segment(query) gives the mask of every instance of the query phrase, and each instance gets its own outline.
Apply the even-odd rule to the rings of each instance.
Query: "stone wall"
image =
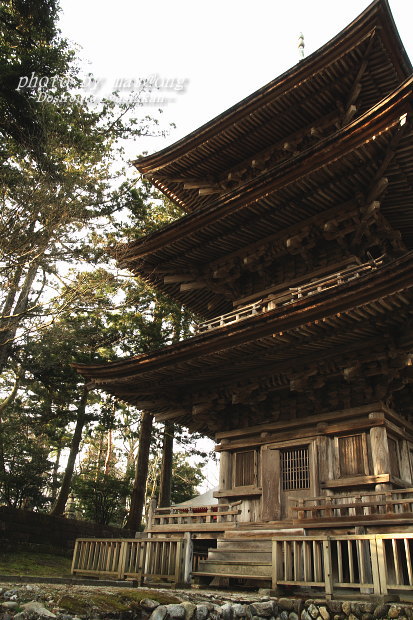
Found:
[[[65,553],[73,550],[75,539],[83,537],[110,538],[134,538],[134,532],[115,527],[98,525],[91,522],[52,516],[45,514],[21,510],[0,506],[0,543],[9,546],[18,546],[22,544],[31,545],[39,545],[61,549]]]
[[[357,601],[357,595],[350,601],[315,599],[302,599],[284,596],[278,597],[252,592],[189,590],[169,590],[138,588],[134,587],[124,588],[111,587],[106,584],[101,586],[83,585],[10,584],[0,589],[0,620],[12,620],[10,613],[14,614],[14,620],[38,620],[46,618],[60,620],[153,620],[382,620],[413,620],[412,603],[383,602],[387,597],[372,596],[362,601]]]
[[[388,619],[413,620],[412,604],[384,603],[372,596],[370,601],[353,602],[347,601],[312,599],[307,600],[292,598],[278,598],[262,597],[260,601],[246,603],[228,602],[221,604],[206,601],[199,605],[194,602],[186,601],[179,604],[161,605],[154,601],[147,600],[140,602],[143,608],[149,616],[149,620],[371,620]]]

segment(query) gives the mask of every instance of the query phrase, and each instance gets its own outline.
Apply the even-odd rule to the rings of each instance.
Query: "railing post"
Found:
[[[175,583],[175,587],[182,583],[183,578],[182,573],[182,566],[183,562],[182,553],[182,546],[183,540],[177,540],[176,543],[175,569],[175,577],[174,581]]]
[[[79,540],[76,540],[75,543],[71,568],[71,574],[74,574],[75,568],[76,566],[79,549]]]
[[[333,592],[333,579],[332,568],[331,545],[330,537],[326,537],[323,541],[323,549],[324,569],[324,573],[325,589],[326,599],[331,599]]]
[[[193,544],[190,532],[184,532],[184,560],[183,583],[189,585],[191,580],[193,557]]]
[[[157,505],[157,501],[155,497],[150,500],[148,512],[147,528],[148,530],[152,529],[153,525],[153,519],[156,509]]]
[[[380,585],[380,594],[388,594],[387,579],[387,567],[386,562],[384,540],[376,535],[376,540],[377,560],[379,577]]]
[[[280,564],[282,560],[279,556],[278,541],[273,539],[272,542],[272,590],[277,590],[278,580],[279,576],[278,572]]]
[[[125,565],[126,561],[127,549],[128,542],[126,541],[122,541],[119,555],[118,566],[118,579],[120,580],[125,579]]]
[[[372,572],[373,585],[374,589],[374,594],[381,594],[381,582],[380,569],[378,555],[377,540],[375,536],[372,536],[369,541],[370,545],[370,552]]]

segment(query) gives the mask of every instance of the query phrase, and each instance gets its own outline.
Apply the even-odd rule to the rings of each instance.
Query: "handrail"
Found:
[[[159,508],[155,508],[152,512],[150,522],[148,526],[151,530],[155,527],[171,525],[181,526],[185,524],[188,525],[217,524],[225,523],[229,524],[231,523],[235,524],[236,518],[240,510],[234,507],[238,506],[242,503],[242,499],[235,502],[224,504],[217,504],[201,506],[189,506],[185,507],[179,506],[172,506]]]
[[[319,500],[334,499],[341,499],[349,497],[382,496],[380,495],[389,494],[413,493],[413,487],[405,487],[407,488],[393,489],[389,489],[377,491],[373,491],[351,492],[345,493],[338,495],[330,495],[314,496],[301,500],[305,503]],[[299,501],[294,498],[288,498],[292,501]]]
[[[278,306],[287,306],[301,299],[335,287],[360,277],[364,275],[368,272],[376,269],[383,264],[383,257],[369,261],[360,265],[351,266],[343,270],[311,281],[305,284],[295,287],[291,287],[276,295],[272,295],[267,298],[258,300],[248,305],[239,307],[235,310],[198,324],[196,328],[196,333],[204,333],[239,321],[255,315],[264,313]]]
[[[209,511],[217,512],[221,512],[220,508],[221,509],[226,508],[231,508],[242,503],[242,500],[238,500],[230,503],[220,504],[214,504],[194,506],[188,505],[187,507],[179,506],[174,505],[166,507],[156,507],[154,511],[155,514],[159,513],[168,512],[172,513],[176,511],[180,512],[185,511],[185,513],[192,512],[197,513]]]
[[[380,515],[384,518],[402,518],[413,512],[413,488],[397,490],[383,490],[374,492],[358,493],[333,496],[322,496],[298,500],[290,499],[297,504],[291,506],[291,510],[296,513],[298,521],[316,521],[322,519],[341,519],[356,515],[365,519],[369,517]]]
[[[179,537],[167,537],[128,539],[92,539],[82,538],[76,540],[72,563],[71,574],[78,575],[95,576],[99,578],[130,579],[136,579],[141,586],[146,581],[159,580],[175,583],[175,585],[189,584],[192,565],[192,542],[189,534]]]
[[[373,594],[387,595],[390,590],[396,591],[413,590],[413,534],[405,532],[385,534],[314,536],[277,536],[272,538],[272,588],[275,589],[279,586],[298,586],[324,588],[326,598],[331,598],[333,593],[341,589],[359,590],[362,594]]]

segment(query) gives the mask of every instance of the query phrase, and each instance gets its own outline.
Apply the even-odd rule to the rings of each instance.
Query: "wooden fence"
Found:
[[[357,590],[363,594],[387,594],[391,591],[413,590],[413,534],[401,533],[399,534],[364,535],[273,537],[272,558],[272,586],[275,590],[278,585],[312,587],[323,589],[327,597],[331,597],[338,590]]]
[[[188,529],[204,528],[209,529],[205,525],[212,525],[216,530],[220,528],[214,526],[222,525],[235,524],[236,518],[240,511],[238,507],[242,502],[239,500],[231,503],[200,506],[176,507],[175,506],[159,508],[154,508],[150,510],[147,531],[154,531],[161,526],[168,526],[169,531],[177,530],[181,531],[187,529],[182,526],[194,526]]]
[[[99,578],[132,579],[137,580],[139,584],[150,581],[162,581],[171,582],[176,585],[189,583],[192,566],[192,544],[189,534],[179,538],[151,538],[129,539],[77,539],[75,546],[71,574],[93,576]]]
[[[358,517],[360,521],[369,521],[390,519],[395,520],[413,517],[413,488],[406,489],[386,490],[371,492],[367,492],[315,497],[302,500],[292,500],[297,504],[291,508],[296,513],[298,522],[333,520]]]

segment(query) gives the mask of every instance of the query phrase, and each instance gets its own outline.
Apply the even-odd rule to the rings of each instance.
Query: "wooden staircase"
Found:
[[[237,529],[226,531],[224,537],[217,539],[217,548],[208,548],[208,555],[206,560],[201,560],[197,571],[193,573],[194,580],[203,585],[228,586],[230,580],[238,582],[242,581],[244,585],[253,585],[263,587],[271,587],[272,561],[272,538],[276,535],[304,535],[304,529],[288,527],[285,522],[270,523],[240,524]]]
[[[217,540],[217,548],[209,548],[207,559],[200,562],[198,571],[192,574],[197,582],[206,585],[228,585],[222,580],[243,580],[260,582],[256,585],[270,585],[271,577],[271,540],[267,538],[254,539],[230,537]]]

